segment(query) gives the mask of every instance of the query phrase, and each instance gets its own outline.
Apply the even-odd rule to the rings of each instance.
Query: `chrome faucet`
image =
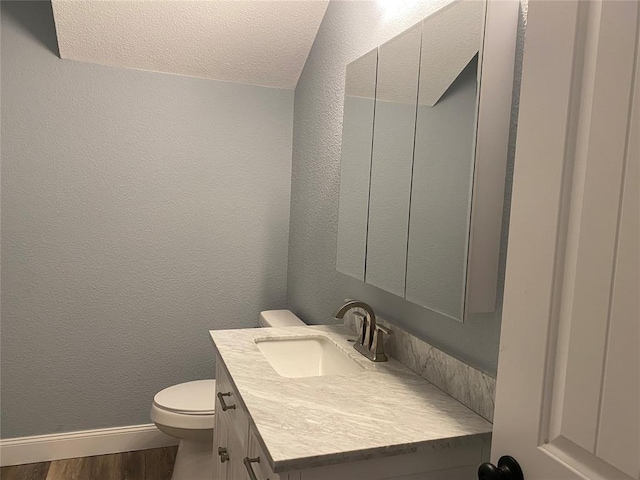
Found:
[[[372,361],[377,362],[387,361],[387,357],[384,351],[383,338],[383,334],[391,334],[390,330],[376,323],[376,317],[372,307],[365,303],[357,300],[353,300],[344,304],[334,316],[338,319],[343,319],[344,315],[351,309],[358,308],[365,311],[364,315],[357,312],[353,313],[362,317],[362,325],[359,339],[354,344],[354,348],[360,353]]]

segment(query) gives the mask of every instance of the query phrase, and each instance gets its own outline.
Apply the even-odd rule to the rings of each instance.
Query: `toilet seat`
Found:
[[[168,427],[178,429],[200,430],[205,429],[213,429],[215,424],[215,414],[200,414],[194,415],[172,412],[164,409],[153,404],[151,408],[150,415],[151,420],[157,425],[159,424]]]
[[[201,430],[214,428],[215,386],[215,380],[201,380],[174,385],[161,391],[155,396],[151,409],[151,419],[154,423],[164,425],[171,428]]]
[[[158,408],[174,413],[186,415],[213,415],[215,408],[215,396],[216,380],[198,380],[179,384],[171,386],[162,390],[155,395],[153,403]]]

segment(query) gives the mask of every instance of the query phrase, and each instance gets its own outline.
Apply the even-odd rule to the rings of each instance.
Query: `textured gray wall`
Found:
[[[310,323],[327,323],[345,298],[357,298],[370,303],[381,315],[457,357],[492,374],[496,371],[499,341],[501,306],[492,314],[474,315],[464,323],[451,320],[376,288],[338,273],[335,268],[337,235],[341,134],[345,68],[347,64],[416,23],[448,1],[440,0],[432,2],[418,2],[394,18],[387,18],[382,2],[334,1],[330,3],[295,92],[293,148],[287,302],[290,309]],[[526,5],[521,18],[516,77],[519,77],[526,12]],[[510,184],[515,138],[515,127],[512,132],[506,199],[510,198]],[[506,249],[508,201],[505,206],[505,224],[503,230],[503,253]],[[516,81],[514,96],[518,97],[519,85]],[[504,278],[504,253],[500,269]]]
[[[2,2],[1,48],[2,156],[2,293],[1,394],[2,438],[146,423],[153,394],[169,384],[213,376],[213,351],[206,330],[254,326],[260,309],[285,307],[285,296],[290,192],[293,92],[61,60],[55,56],[55,37],[50,6],[47,2]]]

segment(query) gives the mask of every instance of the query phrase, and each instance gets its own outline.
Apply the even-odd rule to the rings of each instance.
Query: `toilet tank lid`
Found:
[[[278,327],[301,326],[305,325],[305,323],[289,310],[271,310],[267,311],[260,312],[259,322],[261,327]]]
[[[154,404],[163,409],[178,413],[195,415],[200,414],[213,414],[215,407],[215,400],[216,380],[198,380],[174,385],[164,389],[156,394],[154,398]]]

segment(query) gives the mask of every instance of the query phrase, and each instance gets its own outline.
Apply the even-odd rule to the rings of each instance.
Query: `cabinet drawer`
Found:
[[[228,375],[220,359],[218,357],[216,369],[216,406],[215,415],[220,415],[224,417],[230,430],[238,439],[242,448],[246,448],[248,441],[248,434],[249,426],[248,415],[237,392],[233,387]]]

